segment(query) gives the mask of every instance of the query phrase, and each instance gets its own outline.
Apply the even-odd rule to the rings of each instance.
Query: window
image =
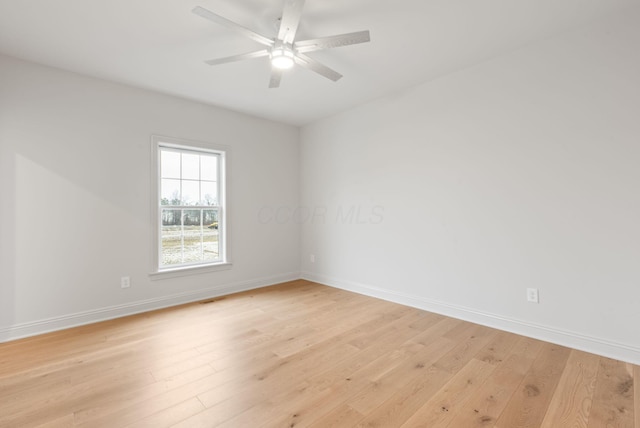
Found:
[[[196,267],[220,265],[227,263],[225,208],[225,169],[226,151],[161,137],[154,137],[154,149],[157,166],[157,191],[155,200],[157,229],[157,259],[156,268],[158,272]]]

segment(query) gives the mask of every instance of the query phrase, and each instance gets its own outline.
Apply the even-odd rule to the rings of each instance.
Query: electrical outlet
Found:
[[[312,254],[310,256],[310,261],[311,263],[315,263],[315,256],[316,255]]]
[[[534,288],[527,288],[527,301],[530,302],[535,303],[539,303],[539,296],[538,289]]]
[[[125,277],[121,277],[121,288],[129,288],[130,286],[130,277],[126,276]]]

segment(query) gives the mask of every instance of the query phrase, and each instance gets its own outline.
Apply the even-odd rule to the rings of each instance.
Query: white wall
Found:
[[[303,277],[639,363],[640,359],[640,81],[640,14],[635,13],[539,43],[474,67],[307,126],[301,132],[302,205],[317,215],[305,218],[302,230],[302,257]],[[540,304],[526,303],[525,288],[540,288]]]
[[[288,280],[299,277],[299,226],[262,221],[259,216],[261,208],[268,205],[297,206],[299,202],[298,169],[298,129],[208,106],[21,61],[0,56],[0,341],[76,324]],[[227,271],[150,281],[152,257],[150,139],[152,134],[223,144],[231,147],[231,175],[229,185],[229,202],[232,218],[230,235],[233,269]],[[120,276],[131,276],[131,289],[120,289]]]

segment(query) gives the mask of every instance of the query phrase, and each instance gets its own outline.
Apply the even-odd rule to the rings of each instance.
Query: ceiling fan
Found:
[[[209,10],[199,6],[195,7],[192,12],[215,23],[219,24],[246,36],[267,47],[263,49],[233,56],[205,61],[208,65],[216,65],[243,60],[269,56],[271,60],[271,75],[269,88],[278,88],[284,71],[296,64],[313,71],[333,81],[339,80],[343,75],[306,55],[305,53],[326,49],[362,43],[371,41],[369,31],[363,31],[300,41],[296,41],[295,38],[300,21],[305,0],[286,0],[279,26],[277,37],[273,39],[269,38],[233,22]]]

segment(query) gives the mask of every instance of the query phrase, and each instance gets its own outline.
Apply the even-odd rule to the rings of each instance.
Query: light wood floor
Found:
[[[191,427],[196,427],[489,427],[640,427],[640,381],[640,367],[543,342],[304,281],[297,281],[274,287],[49,334],[0,345],[0,427]]]

